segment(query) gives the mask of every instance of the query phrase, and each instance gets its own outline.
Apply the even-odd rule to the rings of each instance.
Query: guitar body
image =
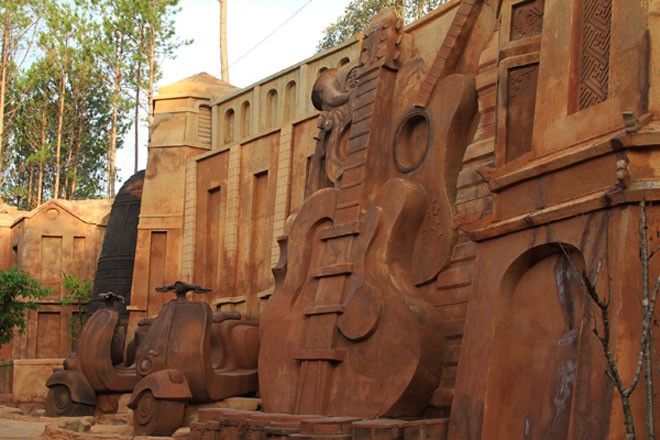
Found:
[[[313,195],[289,225],[285,249],[287,266],[262,316],[259,378],[265,411],[305,414],[347,415],[365,417],[418,415],[438,383],[445,337],[434,324],[433,307],[421,299],[407,274],[407,267],[426,202],[423,190],[417,184],[393,178],[385,184],[350,236],[328,237],[340,227],[332,220],[339,191],[332,189],[323,190]],[[351,240],[351,263],[340,263],[342,256],[334,242]],[[343,273],[331,273],[332,268]]]
[[[288,219],[280,245],[280,261],[274,269],[275,289],[260,317],[259,383],[263,406],[266,412],[362,417],[420,417],[441,380],[445,339],[434,305],[423,296],[421,286],[431,284],[448,262],[456,235],[451,226],[455,182],[477,105],[473,79],[464,75],[447,75],[429,90],[434,91],[422,106],[409,100],[428,71],[420,58],[410,58],[403,64],[399,57],[412,49],[400,21],[390,10],[379,13],[364,34],[360,61],[322,74],[314,85],[313,102],[320,111],[319,132],[307,186],[307,198],[299,211]],[[402,94],[404,106],[394,100]]]

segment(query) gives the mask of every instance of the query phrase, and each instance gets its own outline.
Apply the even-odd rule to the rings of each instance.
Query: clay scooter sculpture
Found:
[[[171,435],[182,423],[186,403],[201,403],[217,401],[230,396],[246,395],[257,391],[257,362],[259,346],[257,323],[240,320],[241,316],[238,312],[212,312],[210,306],[204,302],[186,300],[186,292],[205,293],[211,291],[200,286],[179,282],[155,289],[159,292],[173,291],[177,297],[165,304],[138,348],[136,358],[137,372],[142,378],[135,388],[128,406],[134,410],[134,429],[136,435]]]
[[[106,306],[96,311],[86,322],[80,335],[78,351],[70,354],[64,362],[64,369],[56,369],[47,380],[46,385],[49,389],[46,401],[46,415],[54,417],[92,415],[98,394],[125,393],[132,391],[139,379],[134,368],[122,365],[125,336],[125,328],[119,325],[119,313],[115,305],[123,300],[122,296],[109,292],[98,295]]]

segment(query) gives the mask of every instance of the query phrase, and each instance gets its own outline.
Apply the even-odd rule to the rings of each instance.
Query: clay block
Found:
[[[403,426],[403,440],[424,440],[428,439],[439,440],[446,440],[449,420],[447,417],[443,419],[431,419],[406,422]]]
[[[191,430],[190,435],[190,440],[202,440],[203,438],[203,434],[206,428],[206,422],[198,421],[200,422],[192,422],[190,425]]]
[[[353,422],[359,421],[359,418],[351,417],[323,417],[311,419],[301,421],[301,434],[312,435],[327,435],[350,434],[351,432]]]
[[[375,420],[367,420],[353,423],[353,440],[403,440],[404,426],[405,422],[401,420],[387,419],[379,419]]]

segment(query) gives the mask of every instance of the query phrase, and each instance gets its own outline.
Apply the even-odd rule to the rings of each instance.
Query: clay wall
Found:
[[[257,317],[262,303],[272,292],[271,268],[279,257],[276,238],[283,233],[285,219],[302,204],[306,178],[314,145],[309,141],[316,133],[316,112],[309,99],[312,85],[320,73],[327,69],[345,64],[356,57],[357,43],[351,42],[278,73],[246,89],[239,90],[206,76],[193,77],[160,90],[155,105],[156,120],[152,133],[140,219],[131,306],[131,326],[141,317],[152,315],[171,297],[154,293],[154,287],[180,279],[192,281],[214,289],[209,295],[200,298],[224,310],[238,310],[249,316]]]
[[[66,294],[62,285],[63,273],[76,276],[85,280],[93,280],[104,231],[104,221],[109,211],[111,202],[104,200],[77,202],[51,200],[16,220],[11,228],[11,241],[8,246],[12,253],[11,265],[17,264],[44,286],[51,289],[52,295],[39,301],[41,306],[38,310],[29,312],[27,332],[13,341],[13,359],[52,358],[64,358],[71,350],[71,342],[69,334],[69,321],[77,306],[60,304]]]
[[[46,394],[45,380],[54,367],[61,367],[63,358],[72,351],[69,323],[73,314],[77,313],[77,306],[61,304],[65,294],[62,285],[63,272],[87,280],[93,280],[104,231],[106,218],[112,201],[104,200],[76,201],[50,200],[29,213],[2,204],[3,211],[0,215],[0,269],[4,270],[17,264],[43,285],[52,289],[52,295],[39,301],[40,307],[27,313],[27,327],[24,335],[16,335],[10,343],[0,348],[0,394],[6,394],[15,402],[33,402],[43,400]]]
[[[455,261],[438,280],[463,285],[465,307],[455,383],[451,396],[452,416],[449,438],[504,438],[525,430],[529,435],[551,438],[617,438],[624,437],[621,404],[606,375],[595,377],[593,372],[606,370],[602,348],[592,332],[598,316],[580,278],[583,270],[593,277],[602,264],[597,290],[612,297],[613,340],[620,368],[632,372],[637,342],[633,335],[640,322],[639,290],[641,286],[639,200],[656,200],[657,164],[656,114],[648,111],[658,104],[649,90],[655,80],[650,73],[658,58],[648,49],[660,35],[645,2],[604,1],[558,2],[558,1],[501,2],[500,25],[481,55],[476,76],[480,114],[477,132],[467,149],[459,176],[456,205],[461,261]],[[642,415],[642,393],[633,398],[635,417]],[[658,261],[651,261],[651,273],[658,274]],[[655,207],[648,212],[649,219],[658,214]]]
[[[314,137],[318,135],[317,120],[318,111],[314,109],[310,98],[312,85],[321,73],[330,68],[337,68],[357,60],[360,39],[338,47],[317,57],[312,58],[214,103],[213,150],[189,161],[186,201],[185,239],[182,276],[215,289],[206,300],[223,310],[236,310],[255,318],[274,287],[271,269],[277,262],[280,254],[276,239],[283,233],[285,220],[302,206],[314,148]],[[457,3],[441,8],[410,27],[414,37],[411,42],[414,49],[430,57],[435,55],[442,41],[427,37],[448,28],[456,12]],[[460,63],[462,69],[467,69],[471,60],[467,58]]]
[[[612,296],[615,352],[626,372],[633,368],[640,313],[639,217],[639,201],[658,200],[659,98],[656,73],[659,62],[658,6],[653,2],[620,0],[508,0],[491,2],[454,1],[407,28],[401,51],[404,68],[383,73],[384,80],[397,87],[393,97],[382,98],[374,114],[387,116],[369,135],[383,141],[381,153],[391,155],[394,122],[405,119],[405,109],[427,106],[436,84],[451,72],[473,76],[479,114],[461,127],[468,137],[458,167],[436,177],[438,186],[445,185],[453,222],[437,234],[448,236],[446,250],[427,249],[439,269],[414,287],[434,307],[447,341],[438,385],[429,402],[426,416],[451,416],[449,439],[512,438],[525,431],[538,438],[622,438],[622,413],[616,396],[603,371],[606,367],[593,331],[595,314],[580,277],[584,270],[593,277],[601,265],[597,287]],[[202,298],[222,310],[236,310],[256,318],[274,289],[270,272],[280,255],[276,240],[284,232],[286,219],[301,208],[317,133],[317,114],[309,100],[312,84],[323,70],[356,61],[363,41],[359,38],[239,91],[206,83],[206,92],[161,96],[155,106],[163,121],[155,126],[146,175],[153,186],[144,192],[133,293],[132,320],[155,313],[166,299],[152,293],[155,286],[183,279],[214,289]],[[390,157],[368,164],[373,190],[397,170]],[[429,125],[445,121],[446,113],[433,114],[429,104]],[[426,74],[433,87],[412,89]],[[637,415],[641,413],[641,392],[632,400]],[[449,71],[440,70],[449,55],[454,57]],[[657,275],[660,263],[652,261],[651,272]],[[660,215],[655,207],[648,212],[651,219]],[[439,208],[433,217],[444,222]]]
[[[131,313],[132,325],[141,317],[154,315],[170,297],[154,293],[154,288],[181,279],[181,261],[185,196],[187,178],[186,161],[211,149],[211,112],[209,104],[213,93],[224,94],[231,92],[232,87],[206,74],[200,74],[161,89],[154,108],[154,119],[144,183],[137,238],[131,303],[127,308]]]

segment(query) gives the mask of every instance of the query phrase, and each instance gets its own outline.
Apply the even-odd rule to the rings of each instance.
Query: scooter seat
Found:
[[[226,320],[240,320],[241,318],[241,313],[237,311],[220,311],[222,312],[217,312],[213,313],[213,323],[218,323],[222,322]]]

